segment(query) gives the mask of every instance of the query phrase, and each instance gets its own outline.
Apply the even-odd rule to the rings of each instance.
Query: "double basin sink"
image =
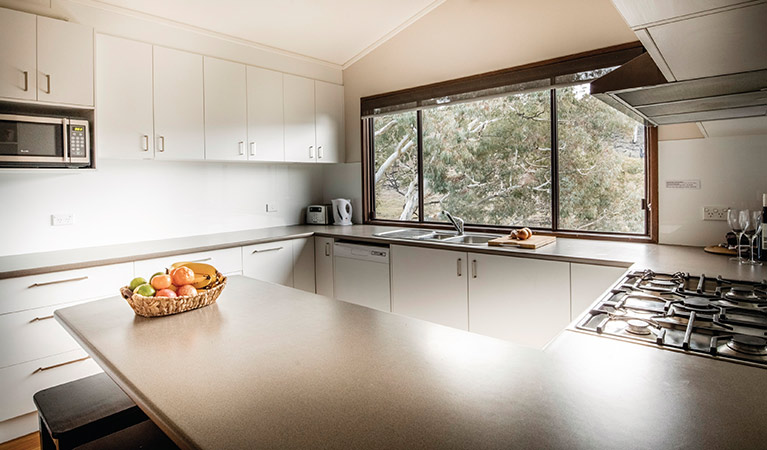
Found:
[[[398,239],[402,239],[418,241],[435,241],[449,243],[476,245],[487,245],[488,240],[489,241],[502,236],[497,234],[475,233],[465,233],[461,235],[454,231],[419,229],[408,229],[406,228],[373,234],[374,236]]]

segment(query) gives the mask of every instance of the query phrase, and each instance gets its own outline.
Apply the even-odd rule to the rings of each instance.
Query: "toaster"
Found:
[[[306,210],[306,224],[330,224],[331,205],[327,205],[309,205]]]

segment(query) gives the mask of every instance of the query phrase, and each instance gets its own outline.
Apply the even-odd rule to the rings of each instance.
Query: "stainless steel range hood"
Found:
[[[661,125],[760,116],[767,115],[767,70],[752,71],[676,82],[668,82],[648,53],[643,53],[620,67],[592,82],[590,88],[591,94],[617,109],[640,121],[653,125]]]

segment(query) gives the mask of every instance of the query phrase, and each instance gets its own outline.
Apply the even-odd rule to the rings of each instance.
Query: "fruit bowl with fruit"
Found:
[[[141,277],[134,278],[129,284],[120,289],[122,295],[127,301],[136,314],[145,317],[155,317],[175,314],[207,306],[215,302],[226,284],[226,278],[213,265],[191,262],[177,262],[164,271],[153,274],[148,280]]]

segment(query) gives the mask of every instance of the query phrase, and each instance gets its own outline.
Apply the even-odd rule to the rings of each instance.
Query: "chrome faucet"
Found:
[[[457,231],[458,235],[464,235],[464,220],[458,217],[454,217],[447,211],[443,209],[442,214],[450,221]]]

